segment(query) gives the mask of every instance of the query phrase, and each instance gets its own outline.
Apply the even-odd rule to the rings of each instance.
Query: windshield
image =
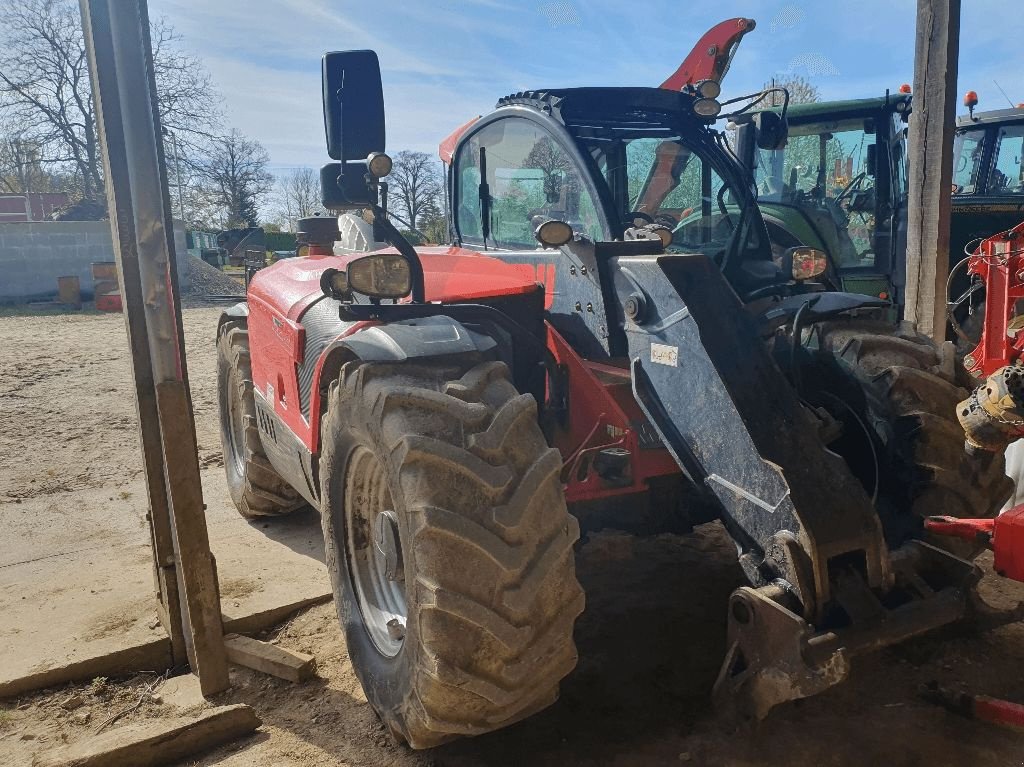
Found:
[[[790,125],[787,146],[778,150],[755,149],[755,177],[760,201],[798,206],[805,211],[816,228],[828,227],[836,232],[839,264],[844,266],[874,264],[873,237],[875,226],[875,200],[874,177],[868,173],[868,149],[876,143],[871,118],[858,117],[845,120]]]
[[[722,265],[734,248],[761,256],[759,242],[748,212],[755,207],[748,195],[741,195],[730,178],[724,153],[721,158],[709,157],[707,147],[700,150],[682,137],[638,136],[591,149],[614,197],[619,214],[630,226],[635,219],[663,224],[673,231],[672,243],[666,250],[675,253],[703,253]]]

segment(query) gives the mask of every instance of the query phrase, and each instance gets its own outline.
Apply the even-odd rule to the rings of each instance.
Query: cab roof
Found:
[[[1007,108],[1009,109],[994,110],[983,112],[975,112],[973,118],[969,115],[962,115],[957,117],[956,124],[956,128],[962,128],[969,127],[973,125],[982,125],[1009,122],[1024,121],[1024,108]]]
[[[643,127],[653,124],[664,124],[680,118],[705,123],[709,122],[693,112],[695,97],[687,93],[652,87],[581,87],[574,88],[522,91],[499,99],[495,108],[517,105],[531,107],[552,115],[565,124],[579,125],[594,121],[605,127],[617,127],[627,129],[632,126]]]
[[[860,99],[792,104],[787,108],[787,119],[791,122],[816,121],[826,114],[831,120],[857,116],[867,112],[879,111],[887,107],[895,111],[907,112],[909,109],[897,110],[897,104],[911,105],[913,97],[909,94],[896,93],[886,96]],[[781,112],[782,106],[775,106],[766,109],[753,111],[749,115],[767,111]],[[749,120],[736,119],[738,124]]]

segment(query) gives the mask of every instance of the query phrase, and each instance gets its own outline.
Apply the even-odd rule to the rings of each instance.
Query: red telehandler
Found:
[[[329,163],[320,174],[326,210],[360,211],[384,250],[336,256],[337,222],[322,217],[301,221],[307,256],[281,261],[254,274],[244,302],[224,312],[219,324],[219,393],[226,474],[233,499],[245,517],[283,514],[309,503],[322,515],[327,563],[351,661],[370,703],[394,736],[417,749],[504,727],[549,706],[577,661],[572,626],[586,603],[574,570],[574,549],[581,533],[611,525],[653,534],[718,519],[733,539],[747,581],[728,600],[728,648],[713,695],[721,705],[757,717],[778,703],[815,694],[847,677],[851,656],[955,621],[970,612],[978,570],[966,559],[980,548],[971,542],[949,541],[958,555],[924,540],[924,517],[994,515],[1010,491],[1000,454],[965,455],[951,404],[967,397],[965,370],[928,339],[886,323],[886,301],[828,290],[815,279],[827,268],[822,252],[802,246],[774,255],[748,178],[713,125],[721,110],[716,80],[679,91],[649,87],[544,89],[507,95],[452,142],[448,180],[453,246],[415,249],[388,220],[382,192],[392,162],[384,152],[384,102],[378,59],[372,51],[346,51],[323,58],[323,98]],[[775,124],[758,138],[767,148],[786,138]]]

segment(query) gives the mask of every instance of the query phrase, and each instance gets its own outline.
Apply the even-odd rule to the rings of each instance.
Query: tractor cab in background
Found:
[[[951,244],[958,256],[972,240],[1014,227],[1024,215],[1024,104],[1017,107],[969,114],[958,117],[956,137],[954,141],[953,198],[953,228]]]
[[[784,147],[772,150],[759,149],[755,143],[757,112],[734,117],[736,151],[744,167],[750,171],[757,190],[758,202],[775,250],[802,244],[819,248],[829,256],[829,278],[835,288],[892,300],[897,307],[902,305],[905,266],[907,185],[905,139],[912,98],[907,92],[880,98],[792,105],[788,110],[788,139]]]

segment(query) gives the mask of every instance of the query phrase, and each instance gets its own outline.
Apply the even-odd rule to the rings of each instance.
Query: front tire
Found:
[[[1005,475],[1003,454],[966,454],[963,433],[956,416],[956,405],[970,394],[965,385],[972,380],[959,362],[945,358],[931,339],[915,333],[899,332],[888,323],[860,320],[839,320],[816,325],[812,332],[817,351],[817,396],[811,390],[809,397],[845,422],[848,433],[867,427],[871,432],[879,471],[876,476],[864,469],[864,449],[859,459],[839,450],[866,484],[876,487],[877,507],[889,544],[894,547],[912,537],[921,537],[924,518],[934,515],[961,517],[994,517],[1011,492],[1013,482]],[[982,549],[962,541],[942,537],[926,540],[964,558],[974,558]],[[837,398],[858,414],[860,425],[843,418],[843,409],[831,407]]]
[[[331,388],[323,429],[321,475],[326,556],[350,657],[368,700],[395,737],[415,748],[430,748],[459,736],[479,734],[510,725],[555,702],[560,680],[576,666],[573,624],[585,601],[575,575],[573,546],[579,535],[578,522],[567,512],[560,480],[561,454],[548,447],[537,422],[536,402],[515,390],[503,363],[355,363],[347,364]]]

